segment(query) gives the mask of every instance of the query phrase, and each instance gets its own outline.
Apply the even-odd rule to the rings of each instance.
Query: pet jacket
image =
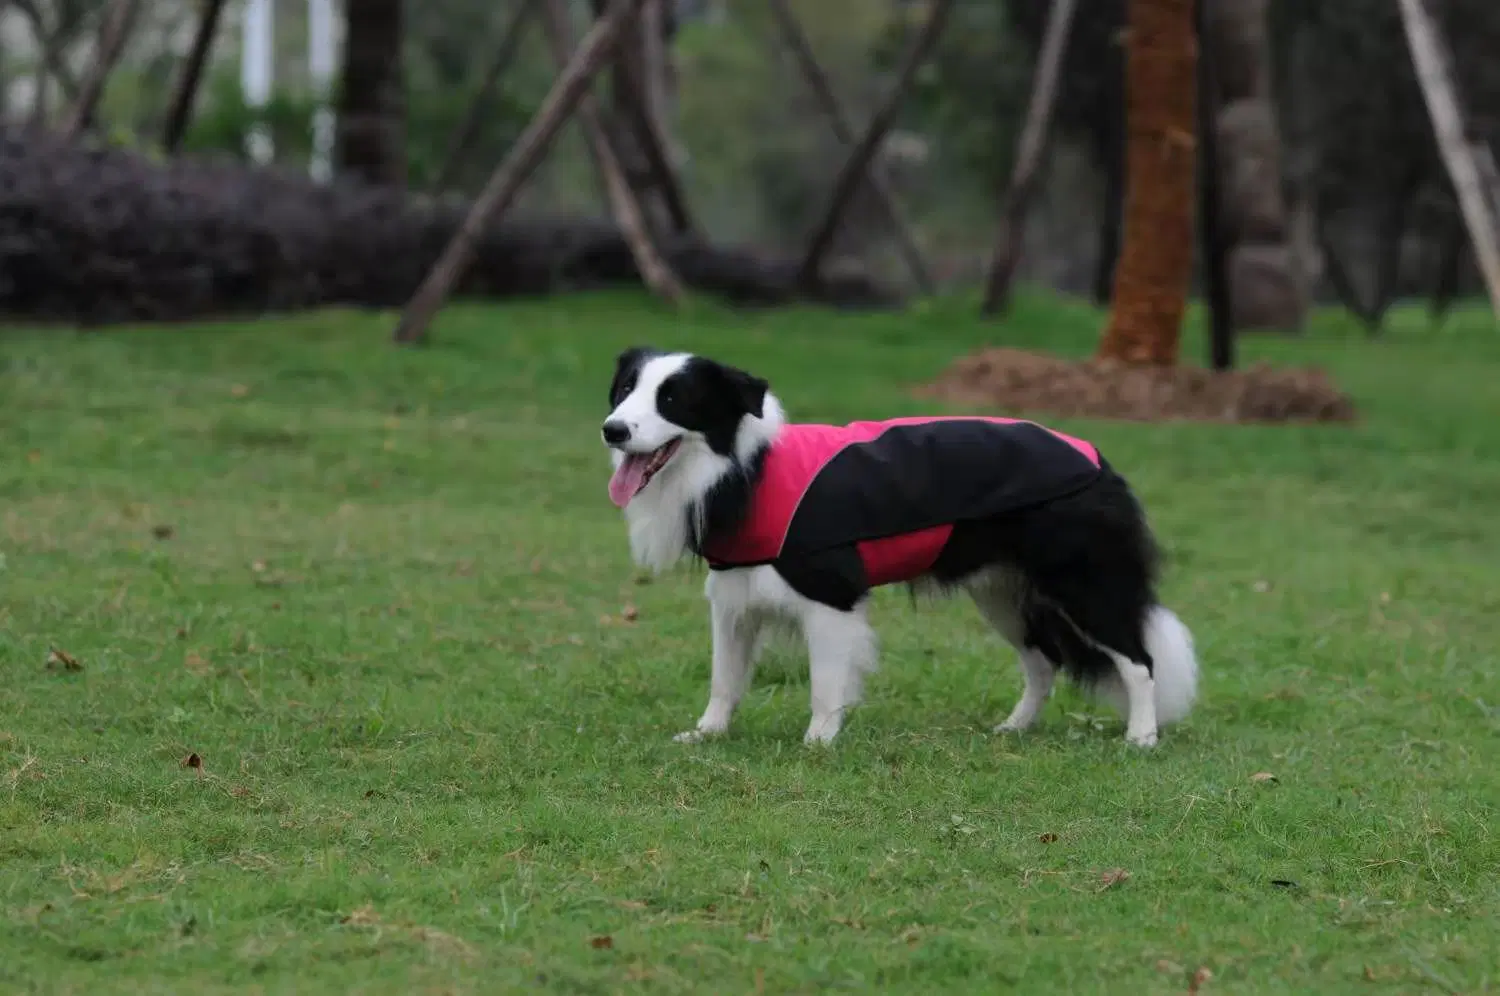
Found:
[[[1094,481],[1101,471],[1100,454],[1091,444],[1024,420],[961,416],[903,418],[845,425],[793,424],[784,426],[770,445],[746,515],[735,532],[709,535],[702,551],[711,569],[722,569],[775,563],[795,570],[817,563],[816,574],[841,576],[820,582],[852,594],[884,584],[911,580],[932,569],[956,523],[1014,512],[1076,492]]]

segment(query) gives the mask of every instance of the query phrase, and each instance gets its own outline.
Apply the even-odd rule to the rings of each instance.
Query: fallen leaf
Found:
[[[266,563],[262,560],[257,560],[252,563],[251,568],[254,573],[263,573],[267,568]]]
[[[180,640],[187,638],[187,629],[184,627],[179,627],[176,631],[176,638]]]
[[[237,798],[243,798],[248,796],[251,794],[251,790],[243,786],[234,786],[230,792],[231,796]]]
[[[240,384],[234,384],[230,390],[231,396],[238,398],[242,398],[248,395],[249,389],[246,385]]]
[[[82,664],[70,654],[58,648],[51,648],[45,661],[48,670],[59,670],[71,673],[81,672],[83,668]]]
[[[1057,834],[1049,832],[1039,835],[1038,839],[1040,843],[1048,844],[1056,842],[1059,838]]]
[[[197,752],[191,752],[181,762],[182,767],[201,770],[203,765],[201,757]]]
[[[1262,771],[1251,775],[1250,780],[1255,783],[1278,782],[1277,776],[1269,772]]]
[[[184,667],[196,675],[204,675],[209,673],[212,669],[210,663],[198,653],[194,651],[190,651],[185,655],[184,662]]]
[[[341,919],[339,923],[356,926],[366,926],[380,923],[381,919],[371,905],[367,904],[351,912]]]
[[[1165,974],[1174,974],[1179,973],[1183,970],[1182,966],[1168,959],[1160,959],[1156,964],[1157,970]]]
[[[1252,589],[1258,593],[1268,593],[1271,589],[1271,582],[1264,580],[1257,580],[1252,585]]]
[[[1200,991],[1201,987],[1213,977],[1213,973],[1206,966],[1200,968],[1195,971],[1190,981],[1188,989],[1188,993],[1192,996]]]
[[[638,620],[639,614],[637,607],[632,604],[626,604],[622,610],[621,615],[622,619],[627,622],[634,622]]]
[[[28,462],[35,464],[41,460],[42,455],[39,450],[32,450],[28,452],[27,457]]]
[[[171,539],[175,534],[175,528],[169,524],[159,524],[154,527],[152,531],[156,539],[163,540]]]
[[[1121,868],[1107,869],[1099,875],[1100,886],[1097,891],[1104,891],[1129,879],[1132,875],[1128,870]]]
[[[613,940],[611,935],[598,935],[590,938],[590,944],[593,949],[613,949]]]

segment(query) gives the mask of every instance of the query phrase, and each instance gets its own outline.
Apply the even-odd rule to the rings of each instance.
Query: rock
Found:
[[[1293,253],[1285,245],[1254,244],[1239,246],[1232,250],[1227,261],[1228,281],[1230,289],[1232,325],[1236,331],[1268,331],[1301,332],[1306,308],[1305,296],[1297,274]]]

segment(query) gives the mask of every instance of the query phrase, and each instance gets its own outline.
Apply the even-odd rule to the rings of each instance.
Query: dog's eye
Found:
[[[658,398],[658,403],[662,405],[670,405],[674,403],[675,399],[675,392],[673,388],[669,386],[665,386],[659,391]]]

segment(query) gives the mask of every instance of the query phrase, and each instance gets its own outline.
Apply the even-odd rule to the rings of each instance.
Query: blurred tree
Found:
[[[162,146],[168,154],[175,153],[180,145],[192,115],[205,66],[217,35],[225,4],[224,0],[204,0],[191,47],[181,67],[163,128]]]
[[[63,136],[70,138],[78,136],[91,126],[98,105],[109,77],[132,30],[140,7],[139,0],[114,0],[100,28],[92,65],[79,89],[79,94],[62,127]]]
[[[403,0],[346,0],[343,68],[337,102],[337,128],[334,156],[336,170],[342,175],[356,177],[378,185],[404,185],[406,181],[406,105],[403,68]]]

